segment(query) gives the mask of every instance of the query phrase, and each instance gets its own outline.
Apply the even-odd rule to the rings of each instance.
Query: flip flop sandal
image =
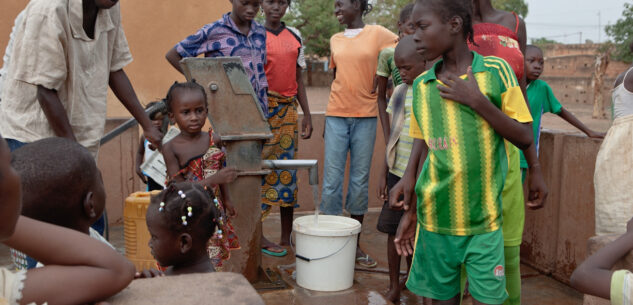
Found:
[[[284,251],[278,252],[270,251],[270,250],[263,248],[261,250],[264,254],[275,257],[283,257],[287,255],[287,250],[285,249],[282,250]]]
[[[378,263],[374,260],[367,254],[367,255],[359,257],[356,258],[356,263],[357,263],[361,266],[367,268],[372,268],[376,267]]]

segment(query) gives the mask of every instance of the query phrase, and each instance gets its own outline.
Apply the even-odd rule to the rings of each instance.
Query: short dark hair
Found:
[[[543,50],[539,47],[536,45],[535,45],[530,44],[526,46],[526,52],[529,49],[536,49],[540,51],[541,52],[543,52]]]
[[[172,111],[171,104],[173,97],[174,91],[179,88],[193,90],[201,90],[204,100],[205,106],[207,106],[207,97],[205,89],[201,85],[197,83],[195,79],[190,80],[192,81],[182,82],[175,82],[169,89],[166,96],[165,100],[164,100],[167,106],[168,111],[170,112]]]
[[[78,220],[82,217],[84,197],[96,183],[102,183],[96,163],[92,154],[85,148],[76,142],[66,138],[55,137],[43,139],[26,145],[12,152],[12,165],[21,177],[23,190],[22,195],[23,202],[22,215],[42,221],[74,229]]]
[[[414,4],[412,3],[410,3],[406,5],[401,9],[399,17],[399,22],[401,23],[405,23],[411,16],[413,10]]]
[[[474,44],[474,33],[472,16],[473,10],[472,0],[417,0],[417,4],[422,2],[429,3],[432,9],[441,16],[444,21],[448,21],[451,17],[457,16],[461,18],[463,22],[463,34],[467,41]]]
[[[172,183],[167,188],[151,198],[149,209],[154,209],[159,211],[157,215],[162,215],[164,221],[171,232],[178,233],[188,232],[195,238],[199,238],[206,241],[214,234],[220,215],[208,192],[200,184],[189,182],[182,182],[180,183]]]

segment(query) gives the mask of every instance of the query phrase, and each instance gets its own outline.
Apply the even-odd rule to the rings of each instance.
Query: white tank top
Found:
[[[613,102],[613,118],[614,120],[618,118],[630,115],[633,115],[633,92],[626,89],[624,85],[627,77],[629,73],[633,68],[633,67],[627,71],[621,84],[614,88],[612,96]]]

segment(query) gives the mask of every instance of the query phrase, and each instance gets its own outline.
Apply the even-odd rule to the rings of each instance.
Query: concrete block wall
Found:
[[[595,216],[593,179],[596,157],[602,141],[575,134],[548,131],[544,131],[541,137],[540,150],[540,160],[545,180],[549,189],[549,194],[545,208],[536,211],[526,210],[526,219],[521,253],[522,261],[534,267],[541,272],[551,275],[562,282],[569,283],[569,277],[578,264],[586,258],[587,254],[586,247],[588,239],[595,234]]]

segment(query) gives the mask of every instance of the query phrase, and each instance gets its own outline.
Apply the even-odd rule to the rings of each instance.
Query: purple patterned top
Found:
[[[204,26],[194,34],[188,37],[176,45],[176,51],[183,57],[194,57],[204,53],[206,57],[236,56],[240,57],[256,94],[259,98],[259,102],[264,114],[268,115],[268,106],[267,95],[268,85],[264,67],[266,63],[266,29],[255,21],[251,22],[251,27],[247,36],[241,33],[230,16],[230,12],[223,15],[221,19]]]

